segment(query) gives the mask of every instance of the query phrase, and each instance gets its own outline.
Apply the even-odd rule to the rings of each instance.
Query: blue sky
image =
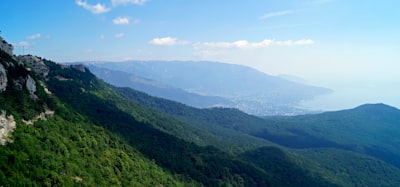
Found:
[[[400,107],[400,101],[396,98],[400,93],[400,53],[400,20],[400,1],[394,0],[279,0],[257,0],[253,1],[225,0],[212,1],[208,0],[87,0],[2,0],[0,11],[1,20],[0,24],[1,36],[14,45],[16,54],[29,53],[44,57],[59,62],[84,61],[161,60],[208,60],[247,65],[272,75],[287,74],[301,77],[313,84],[328,87],[349,98],[339,106],[329,106],[333,108],[348,107],[366,102],[383,102]]]

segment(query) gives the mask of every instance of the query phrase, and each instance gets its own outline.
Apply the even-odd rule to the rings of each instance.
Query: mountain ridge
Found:
[[[291,115],[311,112],[304,109],[297,108],[296,103],[306,99],[311,99],[316,95],[332,93],[329,89],[297,83],[275,76],[268,75],[252,68],[246,66],[216,62],[202,61],[128,61],[124,62],[107,62],[85,63],[92,67],[95,66],[112,70],[116,70],[157,81],[167,85],[187,91],[205,96],[213,96],[222,97],[231,101],[221,106],[237,108],[248,113],[261,116],[266,115]],[[104,76],[97,74],[107,82],[116,82],[115,80],[111,81]],[[134,85],[129,86],[135,89]],[[179,100],[176,97],[172,100]]]
[[[141,91],[145,92],[153,96],[165,98],[166,99],[175,100],[182,103],[199,108],[204,108],[216,106],[221,106],[230,105],[232,102],[227,99],[221,97],[211,96],[205,96],[193,93],[186,92],[185,90],[173,87],[169,85],[164,84],[160,82],[145,78],[129,73],[123,71],[107,69],[94,66],[90,64],[86,64],[90,70],[90,71],[107,82],[113,85],[120,87],[130,87],[135,89]]]

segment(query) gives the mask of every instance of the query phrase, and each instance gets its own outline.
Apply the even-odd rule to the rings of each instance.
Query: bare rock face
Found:
[[[26,79],[26,87],[30,94],[31,98],[35,99],[38,97],[35,95],[36,89],[36,83],[33,78],[29,75],[28,75]]]
[[[13,46],[5,41],[1,36],[0,39],[0,50],[4,51],[5,52],[11,56],[13,56]]]
[[[42,59],[38,57],[30,55],[21,55],[23,56],[18,56],[17,59],[20,62],[24,63],[33,70],[36,74],[44,78],[46,78],[49,72],[49,68],[45,65]]]
[[[75,69],[82,72],[85,72],[86,70],[85,66],[80,64],[75,64],[77,65],[71,65],[71,68]]]
[[[2,110],[0,116],[0,144],[2,145],[6,145],[7,142],[10,142],[9,137],[16,127],[16,123],[13,116],[11,115],[7,116],[5,111]]]
[[[7,84],[7,75],[4,67],[1,63],[0,65],[0,92],[2,92],[6,90]]]

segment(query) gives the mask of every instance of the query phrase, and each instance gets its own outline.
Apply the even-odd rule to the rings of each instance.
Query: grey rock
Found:
[[[0,38],[0,49],[5,52],[11,56],[13,56],[13,49],[14,49],[12,45],[8,43],[1,37]]]
[[[0,116],[0,144],[2,145],[6,145],[7,142],[11,142],[11,139],[10,141],[9,137],[16,127],[16,123],[13,116],[11,115],[9,115],[7,116],[5,111],[3,110],[2,109]]]
[[[6,71],[3,65],[1,63],[0,66],[0,92],[2,92],[6,90],[7,84],[7,76]]]
[[[35,95],[36,89],[36,83],[33,78],[29,75],[28,75],[26,79],[26,87],[30,94],[31,98],[35,99],[38,97]]]
[[[22,63],[25,63],[30,69],[36,73],[36,75],[43,77],[41,78],[45,78],[47,77],[49,72],[49,68],[45,65],[42,59],[38,57],[30,55],[22,55],[17,57],[17,60]]]

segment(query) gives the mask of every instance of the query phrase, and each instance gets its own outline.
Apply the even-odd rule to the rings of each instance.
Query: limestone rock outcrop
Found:
[[[2,109],[0,116],[0,143],[1,145],[5,145],[7,142],[11,142],[10,141],[9,137],[16,127],[16,123],[13,116],[11,115],[7,115],[5,111],[3,110]]]
[[[6,71],[3,65],[1,63],[0,66],[0,92],[2,92],[6,90],[7,84],[7,76]]]
[[[28,75],[26,79],[26,87],[30,94],[30,97],[34,99],[37,99],[37,96],[35,95],[36,89],[36,83],[33,78],[29,75]]]
[[[11,56],[13,56],[13,49],[14,49],[12,45],[8,43],[1,37],[0,38],[0,50],[4,51],[5,52]]]
[[[22,56],[18,56],[17,59],[19,62],[24,63],[32,70],[36,73],[36,75],[43,77],[41,78],[46,78],[49,72],[49,67],[45,65],[42,59],[38,57],[31,55],[20,55]]]

